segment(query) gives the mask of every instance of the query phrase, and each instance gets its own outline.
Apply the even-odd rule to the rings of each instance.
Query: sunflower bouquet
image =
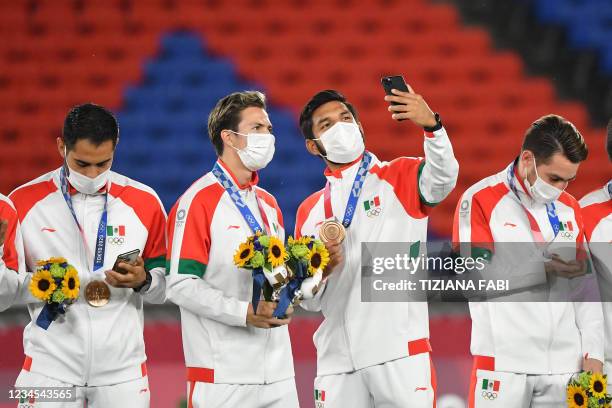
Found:
[[[567,388],[567,396],[568,408],[601,408],[599,407],[609,408],[612,397],[607,392],[607,376],[600,373],[582,372],[570,379]]]
[[[312,298],[317,292],[323,276],[323,271],[329,262],[329,254],[323,242],[312,237],[306,236],[298,239],[294,239],[289,237],[287,245],[288,258],[286,262],[287,268],[289,272],[289,278],[288,282],[283,289],[280,294],[279,304],[274,314],[275,318],[284,316],[289,304],[294,304],[302,300]]]
[[[46,303],[43,308],[36,321],[37,325],[43,329],[47,330],[51,323],[57,319],[60,314],[65,314],[67,307],[76,301],[79,296],[80,287],[80,283],[77,271],[71,264],[70,266],[65,258],[49,258],[51,259],[38,261],[37,266],[29,285],[29,290],[34,297]]]
[[[249,237],[246,242],[240,244],[234,256],[234,262],[236,266],[252,271],[253,281],[253,307],[256,312],[257,306],[262,289],[266,300],[276,300],[280,291],[287,281],[288,275],[285,265],[288,255],[282,240],[276,237],[258,233]]]

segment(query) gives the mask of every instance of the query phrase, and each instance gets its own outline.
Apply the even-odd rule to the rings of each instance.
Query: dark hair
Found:
[[[249,107],[256,107],[266,110],[265,97],[263,93],[256,91],[245,91],[243,92],[236,92],[226,96],[218,101],[216,105],[210,113],[208,119],[208,134],[218,156],[222,155],[224,146],[221,137],[221,132],[226,129],[236,131],[241,118],[241,112]]]
[[[607,126],[607,143],[606,141],[607,147],[607,151],[610,161],[612,161],[612,118],[611,118]]]
[[[88,140],[97,146],[109,140],[113,141],[113,146],[116,146],[119,133],[118,123],[114,115],[107,109],[102,106],[91,103],[86,103],[73,107],[66,116],[62,134],[67,150],[72,150],[77,142],[82,139]]]
[[[356,109],[347,101],[345,96],[336,90],[323,90],[314,95],[308,102],[303,109],[300,115],[299,124],[303,136],[307,139],[314,139],[312,116],[314,111],[321,106],[329,102],[336,101],[344,103],[357,122],[358,116]]]
[[[579,163],[587,159],[588,153],[588,149],[583,137],[573,124],[561,116],[551,114],[542,117],[535,121],[527,131],[525,135],[522,147],[523,150],[530,150],[535,156],[536,162],[541,163],[548,163],[554,154],[561,153],[572,163]]]

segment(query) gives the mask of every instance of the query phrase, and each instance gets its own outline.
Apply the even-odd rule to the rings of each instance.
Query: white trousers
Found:
[[[477,369],[476,374],[476,381],[472,381],[470,393],[470,408],[558,408],[567,406],[567,386],[572,374],[543,375],[530,375]]]
[[[17,378],[15,387],[72,387],[76,396],[75,402],[41,402],[34,400],[27,400],[18,403],[17,408],[83,408],[87,401],[87,408],[112,408],[119,407],[142,408],[149,408],[150,402],[150,393],[147,376],[130,381],[113,385],[105,386],[76,386],[62,382],[56,379],[50,378],[38,373],[22,370]]]
[[[362,369],[349,373],[321,376],[316,378],[314,396],[316,408],[430,408],[435,407],[435,399],[436,385],[435,372],[429,353],[421,353]]]
[[[225,384],[218,384],[202,382],[188,382],[187,386],[188,390],[188,408],[299,408],[299,404],[294,377],[293,378],[269,384],[255,385]]]

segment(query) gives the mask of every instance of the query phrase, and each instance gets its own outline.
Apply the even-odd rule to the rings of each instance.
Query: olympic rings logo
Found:
[[[107,239],[107,243],[114,245],[123,245],[125,242],[125,238],[123,237],[108,237]]]
[[[380,207],[377,207],[372,209],[367,212],[367,216],[371,218],[374,217],[378,216],[381,214],[382,210]]]
[[[482,390],[482,397],[488,400],[493,400],[497,398],[498,394],[495,392],[490,392]]]
[[[559,232],[560,237],[571,239],[575,238],[574,237],[573,232],[563,231],[564,232]]]

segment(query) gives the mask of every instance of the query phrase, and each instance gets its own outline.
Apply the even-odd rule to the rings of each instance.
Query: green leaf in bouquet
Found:
[[[290,248],[290,252],[292,256],[299,259],[303,259],[304,258],[308,255],[309,251],[306,245],[300,244],[296,244],[298,245],[294,245]]]
[[[262,252],[260,251],[256,251],[250,261],[251,266],[254,268],[259,268],[263,266],[265,262],[265,258]]]
[[[321,250],[326,248],[322,241],[318,240],[315,240],[313,244],[313,247],[318,250]]]
[[[589,389],[590,379],[590,373],[588,372],[581,372],[578,377],[578,383],[583,389],[587,390]]]
[[[53,264],[50,268],[50,272],[52,277],[55,278],[63,278],[67,269],[63,268],[57,264]]]
[[[268,248],[270,243],[270,237],[267,235],[263,235],[259,236],[258,240],[260,244],[261,245],[266,248]]]
[[[66,298],[64,294],[61,290],[62,289],[56,289],[51,298],[51,301],[54,302],[59,303],[63,302]]]
[[[598,408],[602,406],[599,404],[599,400],[597,398],[590,396],[588,399],[588,408]]]

